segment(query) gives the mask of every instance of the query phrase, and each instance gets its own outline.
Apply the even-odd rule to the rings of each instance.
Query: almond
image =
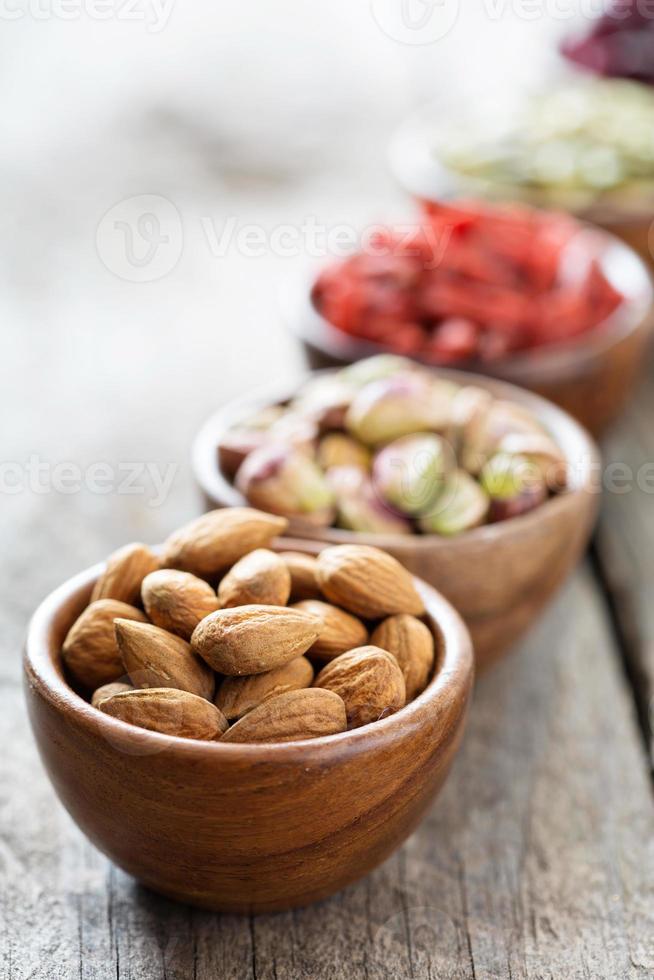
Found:
[[[142,584],[141,593],[144,607],[148,616],[154,624],[169,632],[175,633],[188,640],[199,621],[220,607],[214,590],[207,582],[190,573],[171,569],[161,569],[146,576]]]
[[[317,561],[315,557],[298,552],[279,552],[279,557],[283,559],[289,570],[291,578],[291,590],[290,599],[294,602],[315,598],[321,598],[322,594],[317,579]]]
[[[116,694],[132,690],[132,685],[128,683],[118,682],[112,682],[99,687],[93,694],[91,702],[92,706],[97,707],[101,701]]]
[[[117,550],[108,558],[104,571],[96,582],[91,597],[91,601],[108,598],[116,599],[133,605],[139,602],[142,582],[145,576],[159,567],[159,559],[146,545],[139,543],[131,543]]]
[[[249,508],[230,508],[210,512],[187,524],[173,533],[163,545],[162,566],[188,571],[203,578],[212,578],[254,549],[268,546],[272,539],[286,530],[288,523],[286,519]]]
[[[233,607],[248,604],[286,605],[290,595],[291,585],[290,573],[282,558],[270,550],[264,549],[256,549],[236,562],[222,580],[218,589],[218,600],[222,608]]]
[[[321,626],[319,619],[307,613],[285,607],[253,604],[231,609],[218,610],[207,617],[198,624],[191,638],[192,647],[214,670],[227,675],[249,675],[263,673],[285,664],[306,652],[319,635]]]
[[[134,686],[138,688],[174,688],[208,699],[213,699],[215,680],[212,670],[192,650],[190,644],[178,636],[153,625],[117,619],[115,623],[116,637],[124,665]]]
[[[365,644],[368,639],[368,631],[362,622],[354,616],[328,603],[318,600],[305,600],[296,604],[292,607],[312,614],[319,618],[322,624],[321,633],[308,652],[311,657],[324,661],[329,661],[343,653]]]
[[[325,666],[318,675],[313,686],[329,690],[339,695],[345,703],[349,727],[358,727],[378,720],[396,712],[404,706],[406,698],[404,677],[393,655],[375,646],[365,646],[343,654]]]
[[[62,657],[73,678],[84,687],[94,690],[105,684],[116,680],[124,674],[124,668],[115,637],[114,620],[120,618],[143,622],[147,619],[141,611],[130,605],[114,599],[101,599],[93,602],[82,612],[65,638],[62,649]]]
[[[267,700],[235,723],[222,737],[221,741],[235,743],[270,742],[283,742],[320,737],[345,731],[347,727],[345,707],[341,698],[327,690],[308,689],[287,692]]]
[[[434,664],[434,639],[430,630],[424,623],[412,616],[405,614],[399,614],[386,619],[372,632],[371,643],[394,655],[405,678],[407,701],[411,700],[425,688]]]
[[[332,602],[364,618],[375,618],[401,613],[419,615],[424,612],[424,605],[415,587],[412,576],[395,558],[377,548],[361,545],[343,545],[324,549],[318,557],[318,581],[325,596]]]
[[[267,699],[292,690],[297,690],[310,687],[314,676],[313,668],[305,656],[301,656],[269,672],[248,677],[226,677],[221,684],[214,702],[229,721],[240,718]]]
[[[188,692],[167,688],[134,690],[117,694],[100,702],[99,710],[122,721],[139,727],[169,735],[194,739],[213,740],[228,728],[228,723],[222,714],[211,702]]]

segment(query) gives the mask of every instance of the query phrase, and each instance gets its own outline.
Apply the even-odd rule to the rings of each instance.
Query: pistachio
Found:
[[[347,383],[339,374],[330,373],[326,375],[319,375],[312,378],[303,385],[291,404],[291,409],[314,420],[321,430],[337,429],[343,427],[345,416],[355,390],[352,385]]]
[[[284,408],[279,405],[271,405],[263,408],[252,416],[227,431],[219,442],[218,451],[219,466],[226,476],[233,478],[241,464],[248,454],[266,442],[268,438],[268,431],[273,424],[283,416]]]
[[[219,467],[224,475],[232,479],[243,462],[251,452],[265,444],[267,440],[267,433],[263,430],[235,427],[227,432],[221,439],[218,445],[218,459]]]
[[[397,355],[387,354],[380,354],[353,363],[340,371],[338,375],[348,383],[356,387],[362,387],[371,382],[398,374],[417,370],[415,363],[408,359]]]
[[[333,507],[334,499],[333,494],[322,472],[315,462],[302,452],[289,446],[273,445],[256,450],[250,454],[238,471],[235,484],[252,506],[274,513],[299,518],[317,526],[324,526],[331,523],[334,513]]]
[[[461,387],[452,400],[449,426],[447,432],[447,438],[450,445],[457,455],[461,453],[464,446],[469,445],[471,452],[474,448],[473,444],[478,427],[482,425],[493,401],[491,394],[484,389],[473,385]]]
[[[330,432],[322,438],[318,446],[317,461],[324,471],[334,467],[354,466],[366,471],[370,470],[371,458],[370,451],[358,441],[341,432]]]
[[[313,454],[319,433],[319,428],[317,422],[309,416],[287,408],[283,415],[268,429],[268,443],[288,446],[309,455]]]
[[[522,456],[529,460],[537,469],[548,488],[554,491],[561,491],[565,489],[568,481],[567,468],[567,461],[563,453],[548,434],[534,432],[532,433],[510,433],[502,437],[498,445],[498,452]]]
[[[373,382],[363,387],[353,400],[346,417],[346,427],[348,431],[366,445],[374,446],[390,442],[403,436],[418,432],[445,429],[449,419],[449,403],[451,399],[451,388],[446,390],[416,374],[408,373]]]
[[[437,498],[430,513],[423,515],[419,521],[420,529],[425,533],[435,533],[447,536],[453,536],[482,524],[486,517],[489,507],[489,500],[485,491],[471,476],[461,469],[456,469],[446,479],[440,494]]]
[[[464,468],[473,475],[478,475],[486,462],[497,450],[502,439],[510,434],[542,435],[544,430],[533,414],[517,403],[498,399],[493,401],[485,411],[476,413],[474,419],[467,427],[461,453],[461,461]]]
[[[411,534],[411,525],[406,519],[386,506],[376,491],[370,477],[357,467],[336,467],[329,470],[328,479],[336,497],[337,517],[338,526],[345,529],[366,533]]]
[[[482,471],[481,484],[490,497],[490,520],[500,521],[526,513],[543,503],[547,496],[547,489],[540,468],[524,456],[498,453],[489,460]]]
[[[447,447],[443,439],[433,434],[417,434],[403,437],[389,444],[378,453],[375,459],[373,471],[373,485],[385,501],[406,515],[418,515],[429,511],[442,488],[447,467]]]

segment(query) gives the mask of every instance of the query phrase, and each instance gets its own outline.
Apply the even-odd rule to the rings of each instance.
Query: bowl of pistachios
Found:
[[[536,395],[496,379],[449,369],[432,370],[400,356],[378,355],[340,369],[315,372],[292,386],[269,388],[224,406],[204,422],[193,443],[193,466],[207,507],[248,505],[288,518],[292,536],[315,542],[316,552],[326,543],[357,543],[381,547],[442,592],[462,615],[472,634],[478,666],[485,666],[505,653],[535,619],[583,553],[594,522],[601,483],[599,453],[589,434],[564,411]]]

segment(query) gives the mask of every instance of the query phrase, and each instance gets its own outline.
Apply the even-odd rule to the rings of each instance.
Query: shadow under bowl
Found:
[[[445,780],[462,736],[473,676],[473,660],[469,636],[460,618],[444,598],[422,582],[416,582],[427,609],[426,621],[437,639],[438,667],[425,692],[398,713],[371,725],[337,735],[285,744],[243,745],[187,740],[135,728],[98,711],[76,694],[64,676],[60,650],[67,631],[87,603],[101,565],[78,574],[52,593],[35,612],[28,630],[24,661],[25,690],[31,724],[45,768],[62,803],[87,837],[116,864],[150,888],[173,899],[216,910],[243,913],[271,911],[304,905],[329,895],[362,876],[388,857],[412,832]],[[305,542],[279,539],[277,549],[310,550]]]
[[[594,441],[576,421],[558,407],[533,394],[495,379],[453,370],[439,369],[438,375],[462,384],[477,384],[495,396],[512,400],[530,410],[551,434],[565,455],[569,473],[569,489],[522,516],[474,529],[451,539],[437,535],[369,534],[328,527],[317,527],[291,519],[289,534],[317,542],[314,552],[327,544],[359,543],[380,547],[396,557],[405,567],[441,592],[462,615],[471,633],[478,670],[502,657],[533,622],[583,554],[596,517],[600,484],[600,457]],[[233,401],[212,415],[199,430],[193,445],[193,468],[207,507],[243,506],[247,501],[219,468],[217,447],[227,430],[254,414],[261,407],[287,401],[298,389],[286,387],[266,389],[255,395]]]

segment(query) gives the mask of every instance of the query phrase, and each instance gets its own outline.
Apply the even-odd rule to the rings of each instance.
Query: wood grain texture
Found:
[[[596,537],[596,556],[599,570],[610,599],[618,642],[635,691],[641,728],[654,766],[654,604],[651,599],[654,580],[654,446],[654,380],[639,387],[625,419],[607,439],[607,457],[611,462],[605,478],[607,485],[603,499],[600,521]],[[649,377],[654,379],[654,362],[650,357]]]
[[[7,140],[1,193],[10,230],[0,241],[0,301],[6,342],[0,362],[4,460],[24,460],[30,452],[52,461],[123,463],[136,460],[175,470],[169,489],[157,503],[152,482],[142,479],[143,493],[89,491],[3,494],[0,523],[0,972],[2,980],[314,980],[648,980],[652,973],[652,800],[633,706],[596,583],[578,577],[521,651],[480,681],[466,743],[436,808],[406,846],[367,879],[311,909],[254,918],[213,915],[158,898],[111,865],[80,833],[54,796],[29,733],[20,687],[19,655],[26,621],[40,599],[64,579],[133,539],[156,543],[198,511],[188,463],[189,440],[205,414],[236,395],[276,378],[292,381],[303,365],[301,354],[272,312],[280,282],[289,275],[291,260],[271,253],[253,260],[234,248],[221,259],[209,253],[199,220],[209,215],[218,233],[227,222],[299,226],[309,214],[330,227],[340,221],[357,226],[407,212],[407,202],[388,175],[385,153],[390,124],[363,58],[378,39],[385,84],[381,98],[403,88],[391,68],[397,50],[376,28],[354,43],[360,73],[329,60],[330,86],[322,110],[306,97],[300,126],[284,100],[269,99],[270,127],[263,130],[256,110],[246,132],[242,99],[234,99],[233,59],[222,60],[224,84],[211,85],[221,31],[206,29],[210,9],[176,5],[168,31],[152,37],[138,24],[126,24],[131,42],[92,23],[71,55],[61,47],[76,25],[46,34],[47,26],[26,17],[2,31],[2,43],[13,50],[21,30],[21,58],[8,58],[3,92],[14,82],[19,94],[10,118],[24,123],[24,138]],[[119,199],[144,192],[164,193],[184,215],[185,252],[173,274],[144,285],[122,281],[99,262],[93,239],[98,221]],[[632,566],[648,569],[649,509],[642,503],[626,544],[617,532],[613,554],[645,654],[652,637],[648,587]],[[610,445],[620,452],[625,439],[647,443],[654,395],[646,393],[635,433],[619,429]],[[503,36],[499,29],[488,46],[488,21],[482,12],[475,50],[491,71]],[[449,62],[425,50],[424,69],[412,81],[434,90],[430,66],[444,77]],[[249,71],[247,52],[241,78],[248,107],[248,86],[266,87],[270,74]],[[525,47],[508,31],[502,53],[526,65]],[[534,24],[523,23],[522,41],[541,51],[545,46]],[[283,10],[258,3],[256,12],[276,27]],[[23,103],[19,71],[34,84],[31,110]],[[29,61],[35,56],[51,69],[46,89]],[[461,50],[470,51],[470,20],[461,17]],[[207,57],[182,49],[192,33]],[[176,56],[155,61],[169,35]],[[222,92],[220,125],[206,122]],[[191,98],[184,88],[194,76],[203,82]],[[43,104],[57,108],[44,127]],[[293,36],[303,11],[291,11]],[[106,85],[116,70],[125,86]],[[362,112],[361,84],[371,98]],[[317,13],[307,8],[313,35]]]
[[[29,627],[25,656],[25,692],[31,725],[46,769],[60,799],[84,833],[117,864],[160,893],[202,907],[233,912],[263,912],[302,906],[327,896],[369,872],[394,851],[414,829],[446,779],[462,738],[473,679],[473,659],[470,639],[459,616],[436,591],[415,579],[413,585],[440,650],[437,668],[426,690],[401,712],[353,731],[331,728],[332,737],[276,744],[241,745],[177,738],[166,725],[151,732],[115,721],[108,701],[100,712],[74,694],[63,675],[61,641],[87,601],[99,570],[97,566],[66,582],[38,608]],[[196,699],[217,717],[207,722],[217,727],[219,712],[208,702]],[[145,690],[115,697],[119,699],[150,696]],[[396,664],[402,696],[404,701],[404,680]],[[290,542],[280,539],[279,549],[288,548]],[[206,718],[197,719],[204,731]]]
[[[304,910],[249,919],[200,913],[156,897],[113,868],[88,845],[53,800],[22,722],[20,756],[9,763],[15,781],[11,809],[25,819],[11,821],[5,832],[3,854],[12,856],[2,902],[3,932],[10,937],[3,964],[7,978],[59,980],[78,973],[85,977],[245,978],[379,980],[484,978],[646,980],[654,969],[654,825],[651,793],[628,690],[609,640],[605,615],[590,577],[579,575],[520,652],[480,680],[469,731],[447,787],[431,814],[402,850],[368,878],[331,899]],[[17,713],[14,698],[6,699],[2,719],[8,729]]]

